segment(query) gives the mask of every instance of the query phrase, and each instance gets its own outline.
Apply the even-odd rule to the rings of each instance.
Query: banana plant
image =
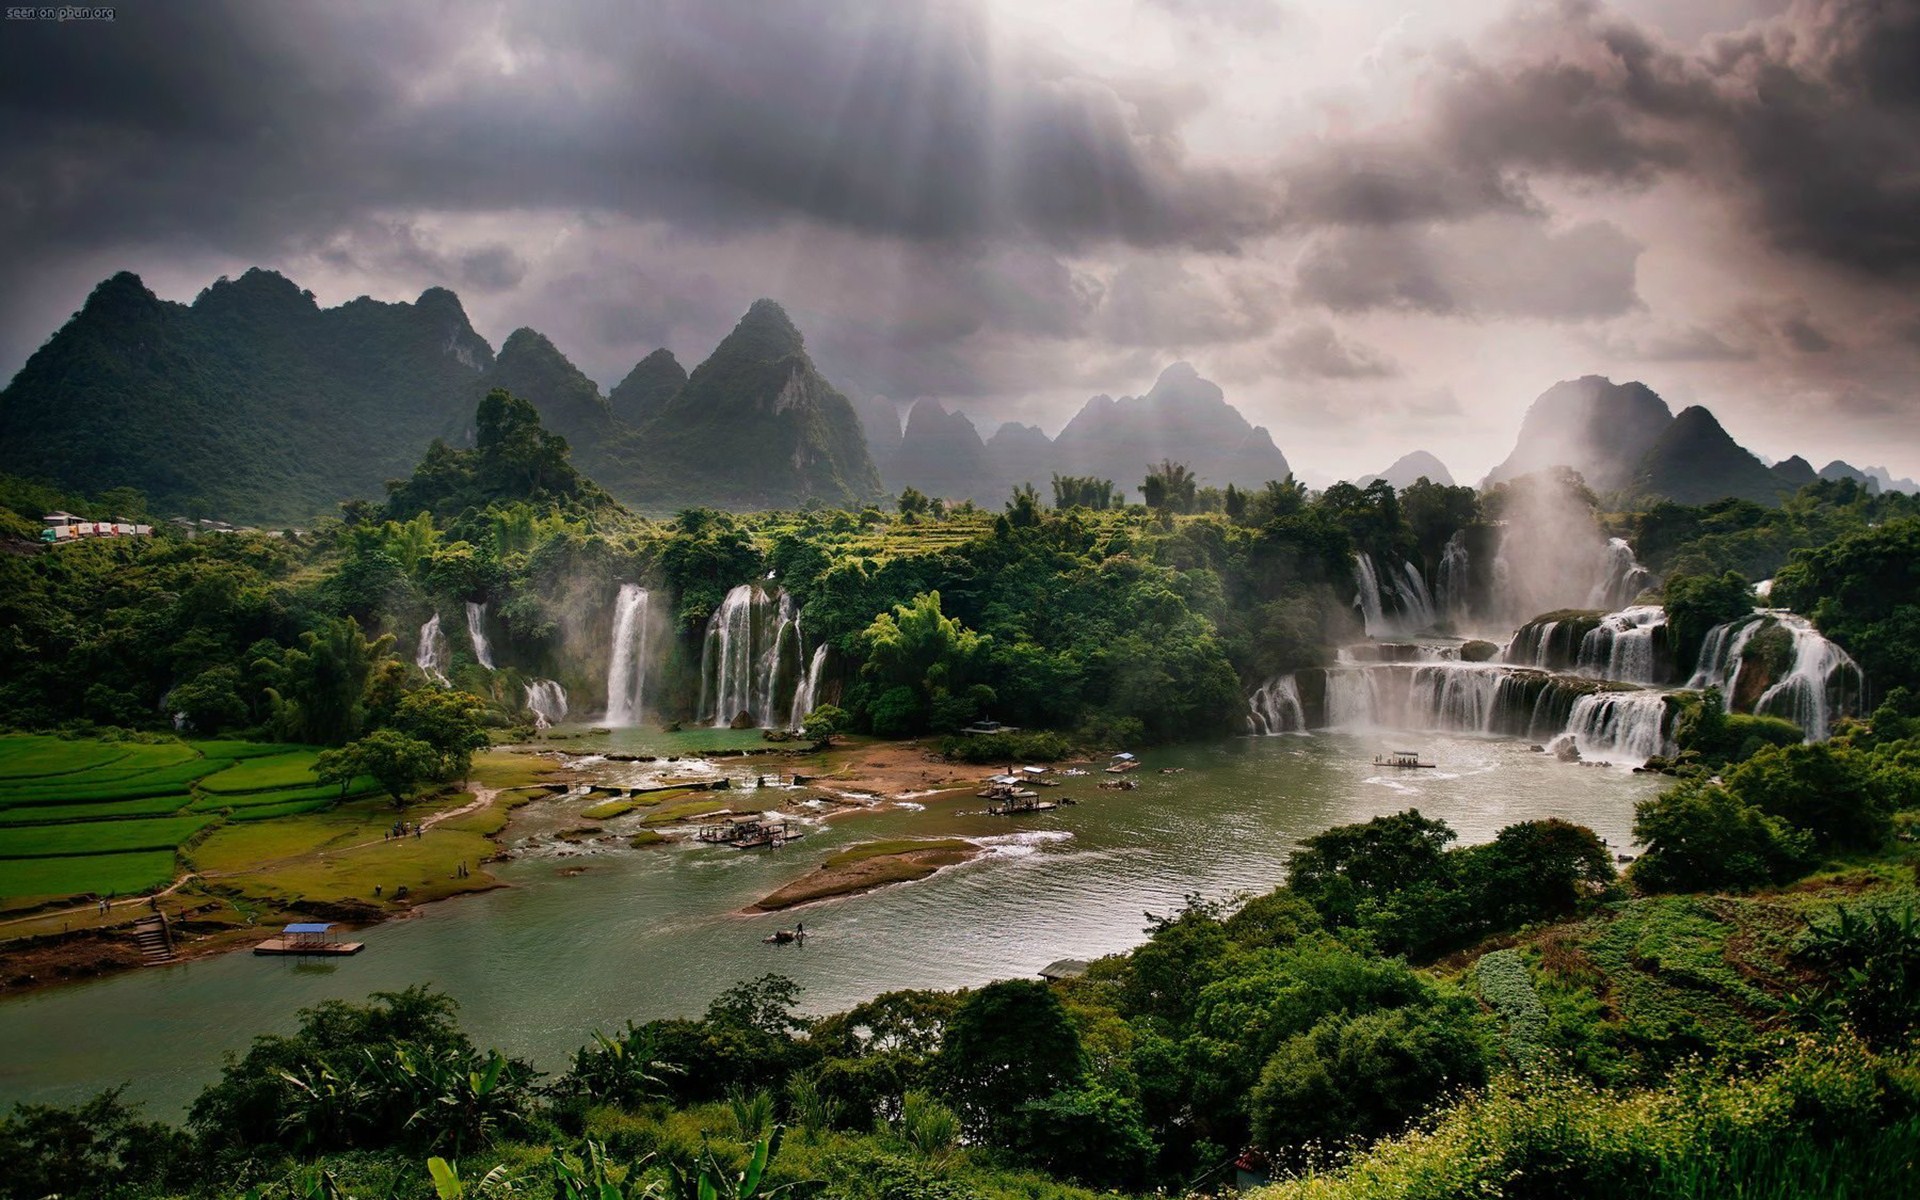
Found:
[[[780,1197],[802,1195],[820,1186],[820,1181],[800,1181],[762,1190],[767,1174],[777,1156],[784,1132],[783,1127],[775,1125],[769,1134],[754,1143],[746,1166],[739,1172],[732,1172],[717,1160],[710,1145],[703,1145],[701,1153],[689,1169],[670,1162],[667,1166],[668,1176],[664,1189],[651,1193],[662,1200],[776,1200]]]
[[[432,1157],[427,1160],[428,1171],[438,1200],[478,1200],[491,1194],[512,1194],[506,1189],[507,1173],[505,1165],[496,1166],[477,1181],[462,1180],[456,1165],[442,1158]]]

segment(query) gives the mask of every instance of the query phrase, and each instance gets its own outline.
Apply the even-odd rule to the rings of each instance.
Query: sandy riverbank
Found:
[[[765,896],[743,911],[750,913],[774,912],[822,900],[864,893],[886,885],[923,879],[943,868],[972,860],[982,852],[979,846],[962,838],[929,840],[897,840],[858,844],[833,856],[809,874]]]

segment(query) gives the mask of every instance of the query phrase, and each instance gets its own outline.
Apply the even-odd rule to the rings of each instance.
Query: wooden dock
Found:
[[[254,946],[253,954],[264,956],[350,956],[364,950],[364,943],[354,942],[311,942],[277,935]]]

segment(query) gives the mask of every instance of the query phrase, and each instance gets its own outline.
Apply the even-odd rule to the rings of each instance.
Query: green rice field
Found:
[[[312,770],[318,751],[309,747],[228,741],[101,742],[37,735],[0,735],[0,897],[8,906],[70,896],[136,893],[168,882],[178,873],[178,849],[208,828],[227,821],[262,821],[321,810],[339,798],[339,788],[319,783]],[[372,792],[372,780],[361,779],[348,788],[349,796]]]

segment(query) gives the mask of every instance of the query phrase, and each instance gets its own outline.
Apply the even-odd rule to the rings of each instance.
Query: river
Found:
[[[595,1031],[655,1017],[698,1014],[719,990],[772,970],[799,981],[807,1011],[830,1012],[893,988],[965,986],[1034,972],[1057,957],[1093,958],[1140,942],[1146,912],[1169,912],[1190,892],[1215,897],[1273,888],[1298,841],[1326,828],[1412,807],[1447,821],[1471,844],[1518,820],[1556,816],[1586,824],[1617,847],[1628,847],[1633,803],[1656,792],[1662,780],[1619,768],[1562,763],[1515,740],[1425,733],[1416,741],[1438,770],[1378,770],[1370,760],[1389,745],[1378,736],[1324,733],[1220,741],[1151,751],[1135,792],[1098,791],[1099,773],[1045,791],[1047,800],[1072,795],[1080,804],[1018,819],[987,817],[973,797],[810,821],[805,839],[772,853],[689,846],[573,851],[549,835],[580,821],[581,797],[554,798],[522,809],[506,839],[519,856],[492,869],[509,887],[436,905],[356,935],[368,948],[355,958],[317,963],[233,954],[0,1000],[0,1101],[70,1102],[119,1083],[153,1115],[173,1117],[255,1033],[291,1031],[300,1006],[426,982],[459,1000],[461,1021],[476,1039],[554,1070]],[[875,837],[957,835],[985,840],[986,855],[928,879],[782,914],[743,916],[737,910],[811,868],[834,849]],[[812,936],[804,949],[766,947],[759,939],[799,918]]]

